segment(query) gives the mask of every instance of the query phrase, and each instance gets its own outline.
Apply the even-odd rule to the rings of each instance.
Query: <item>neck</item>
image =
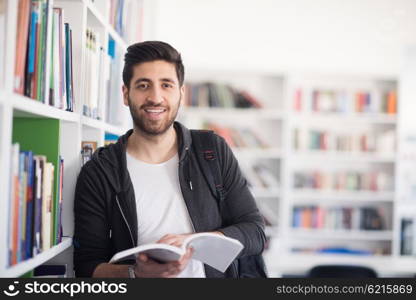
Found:
[[[135,127],[134,126],[133,132],[128,139],[127,152],[132,156],[137,159],[147,163],[156,164],[162,163],[170,159],[178,152],[177,136],[173,125],[164,133],[156,136],[147,134]]]

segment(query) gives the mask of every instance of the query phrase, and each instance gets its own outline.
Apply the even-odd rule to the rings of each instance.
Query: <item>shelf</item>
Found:
[[[70,247],[71,247],[72,243],[72,238],[64,237],[61,243],[45,251],[30,259],[20,263],[16,265],[6,269],[2,272],[1,277],[17,277],[22,275],[32,270],[36,267],[46,262]]]
[[[290,231],[292,237],[302,239],[332,240],[351,240],[374,241],[391,241],[393,237],[393,232],[388,230],[383,231],[357,230],[342,230],[320,229],[291,228]]]
[[[229,108],[207,107],[182,107],[180,114],[183,116],[189,115],[207,118],[245,118],[268,119],[272,119],[281,120],[285,117],[285,113],[281,110],[274,109],[270,109],[242,108]]]
[[[114,125],[110,124],[107,123],[100,120],[90,118],[85,116],[81,116],[81,124],[88,127],[96,129],[103,130],[106,132],[118,135],[121,135],[125,133],[125,130]]]
[[[328,151],[318,150],[312,151],[294,151],[292,154],[293,158],[301,160],[315,161],[324,162],[332,161],[343,162],[352,162],[375,163],[389,163],[394,164],[396,159],[394,154],[387,155],[383,155],[375,153],[352,153],[344,152]]]
[[[297,123],[301,122],[302,123],[327,123],[336,124],[340,122],[357,123],[364,122],[362,123],[379,124],[388,124],[395,125],[397,122],[397,116],[383,113],[365,114],[354,113],[350,114],[334,113],[296,113],[296,111],[293,115],[293,121]]]
[[[303,189],[295,189],[293,193],[292,197],[296,203],[300,202],[311,201],[319,201],[333,203],[335,204],[335,201],[340,201],[361,202],[394,202],[394,192],[387,192],[383,191],[379,192],[363,191],[335,191],[325,190]]]
[[[264,254],[265,260],[269,268],[278,270],[282,274],[300,275],[301,276],[305,275],[311,268],[317,265],[356,265],[369,267],[375,270],[380,277],[393,277],[399,274],[415,273],[413,268],[413,272],[398,268],[393,265],[394,261],[390,256],[374,255],[354,255],[332,254],[317,254],[295,253],[277,255],[274,251],[269,251]]]
[[[94,4],[87,0],[84,0],[85,3],[89,11],[105,29],[108,33],[116,42],[119,46],[125,50],[128,48],[127,44],[123,39],[114,29],[104,18],[102,14],[98,11]]]
[[[402,256],[397,256],[399,257],[394,257],[394,262],[393,260],[392,268],[395,269],[402,270],[402,271],[411,273],[416,274],[416,256],[406,256],[408,257]]]
[[[103,123],[103,128],[105,132],[117,135],[119,136],[125,134],[128,129],[124,129],[108,123]]]
[[[233,147],[232,150],[235,155],[239,157],[245,157],[262,158],[266,158],[279,159],[283,158],[282,151],[278,148],[239,148]]]
[[[278,188],[263,188],[254,187],[250,188],[250,190],[253,194],[255,198],[272,198],[276,197],[276,198],[281,196],[280,189]]]
[[[46,118],[59,119],[64,121],[73,122],[79,122],[79,117],[78,113],[65,111],[54,107],[40,102],[27,97],[13,93],[7,95],[7,100],[11,103],[12,107],[15,111],[13,116],[23,117],[42,118]]]

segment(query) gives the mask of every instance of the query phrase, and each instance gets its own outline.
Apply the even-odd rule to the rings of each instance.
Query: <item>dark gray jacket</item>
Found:
[[[136,246],[137,242],[138,229],[135,197],[133,187],[126,165],[126,151],[127,141],[132,132],[130,129],[126,134],[120,137],[117,143],[97,149],[90,161],[85,164],[79,175],[76,186],[74,205],[75,221],[74,244],[74,266],[77,277],[90,277],[98,264],[109,261],[115,253]],[[174,127],[177,132],[179,149],[179,177],[181,190],[194,228],[196,232],[220,231],[229,237],[237,239],[243,244],[244,248],[239,257],[262,253],[265,244],[264,223],[255,203],[254,199],[248,188],[246,180],[242,175],[237,161],[223,138],[216,135],[216,150],[221,168],[225,193],[225,204],[220,213],[216,199],[212,193],[201,171],[192,143],[190,131],[179,123],[175,122]],[[224,274],[206,265],[205,272],[207,277],[237,277],[238,262],[236,259]]]

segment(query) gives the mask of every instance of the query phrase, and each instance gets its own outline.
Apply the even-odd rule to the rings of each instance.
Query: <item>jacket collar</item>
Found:
[[[126,154],[127,144],[129,136],[133,133],[133,129],[130,129],[123,135],[119,137],[117,143],[99,148],[94,154],[92,159],[102,171],[108,179],[114,190],[117,194],[131,183],[127,169]],[[190,130],[176,120],[173,125],[177,133],[178,141],[178,154],[180,162],[184,160],[192,143]]]

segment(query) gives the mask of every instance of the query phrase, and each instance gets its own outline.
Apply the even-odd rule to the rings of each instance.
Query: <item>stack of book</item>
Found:
[[[385,230],[386,226],[385,213],[383,207],[331,207],[309,206],[297,206],[293,208],[293,214],[292,227],[295,228],[319,229],[342,230]]]
[[[293,102],[293,107],[294,111],[300,112],[304,110],[308,110],[315,113],[363,113],[372,114],[376,113],[395,114],[397,113],[397,92],[394,90],[359,91],[352,93],[346,90],[332,89],[315,89],[311,91],[310,103],[305,103],[304,97],[305,93],[301,88],[295,90]]]
[[[248,166],[243,164],[241,165],[242,171],[244,175],[247,180],[250,187],[266,189],[271,188],[279,188],[280,184],[278,177],[274,173],[271,167],[264,163],[259,162]]]
[[[224,84],[209,82],[204,83],[187,83],[186,86],[187,90],[186,91],[185,106],[202,107],[210,107],[233,108],[262,108],[263,106],[260,100],[259,100],[247,91],[239,91],[228,85]]]
[[[72,32],[68,23],[63,23],[64,17],[64,11],[60,8],[52,8],[51,1],[47,0],[20,0],[18,10],[17,38],[16,43],[16,54],[14,78],[14,92],[21,94],[64,110],[73,111],[74,105],[73,87],[72,54]]]
[[[305,130],[297,128],[294,131],[294,143],[293,145],[295,150],[314,150],[329,151],[352,152],[361,152],[365,153],[372,152],[387,154],[393,154],[395,150],[395,134],[394,130],[387,130],[383,132],[368,132],[352,134],[348,133],[331,132],[327,130]]]
[[[386,247],[380,246],[382,245],[376,246],[366,246],[365,249],[362,245],[359,247],[352,247],[348,245],[338,244],[333,246],[317,247],[292,247],[290,251],[294,253],[311,254],[329,254],[334,255],[332,254],[345,255],[386,255],[390,254],[390,250]]]
[[[374,192],[383,191],[393,191],[394,177],[389,173],[381,171],[365,171],[367,172],[348,171],[324,172],[316,170],[317,171],[308,171],[296,172],[294,175],[294,188],[299,190],[304,189],[329,190],[330,191],[370,191]]]
[[[110,58],[110,70],[108,90],[106,105],[106,118],[107,122],[114,125],[118,125],[122,126],[126,120],[126,116],[124,113],[126,109],[123,104],[122,94],[120,88],[122,85],[122,71],[123,63],[122,54],[116,46],[116,44],[114,40],[110,38],[108,46],[108,54]]]
[[[139,0],[110,0],[108,4],[109,4],[109,22],[114,28],[116,32],[120,34],[124,39],[130,43],[135,42],[141,40],[141,33],[140,29],[142,26],[136,21],[137,19],[141,22],[143,18],[143,2]]]
[[[208,122],[203,125],[204,129],[212,130],[224,138],[230,147],[245,148],[269,148],[270,146],[260,134],[251,128],[244,127],[226,126],[222,126],[216,123],[210,123]]]
[[[103,120],[103,112],[106,100],[108,96],[107,94],[110,78],[110,56],[100,43],[100,36],[92,29],[87,28],[86,35],[86,57],[85,61],[86,67],[85,79],[84,83],[85,85],[83,90],[84,94],[83,97],[84,101],[83,108],[83,114],[91,118]]]
[[[55,166],[51,163],[47,161],[46,156],[40,155],[36,155],[31,151],[20,151],[20,144],[13,144],[11,156],[11,179],[10,200],[8,241],[9,259],[9,265],[13,265],[32,257],[44,251],[61,242],[62,238],[62,223],[61,225],[62,206],[63,170],[64,166],[62,157],[59,160],[59,165]],[[58,178],[54,179],[54,171],[57,166],[58,170]],[[57,191],[54,192],[54,186],[57,186]]]

